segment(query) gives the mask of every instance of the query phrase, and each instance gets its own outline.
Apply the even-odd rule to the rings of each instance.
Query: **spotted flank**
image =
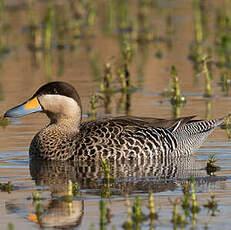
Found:
[[[6,112],[4,117],[17,117],[39,111],[45,113],[50,119],[50,123],[35,135],[30,146],[30,156],[50,160],[97,160],[102,156],[106,159],[130,160],[135,159],[151,159],[157,156],[165,157],[170,155],[174,156],[189,155],[195,152],[217,126],[224,122],[224,118],[206,121],[204,120],[193,120],[194,116],[184,117],[176,119],[165,120],[165,119],[129,116],[125,116],[110,118],[102,118],[86,122],[82,122],[82,108],[80,98],[74,87],[67,83],[61,82],[52,82],[43,86],[28,100],[24,103]]]

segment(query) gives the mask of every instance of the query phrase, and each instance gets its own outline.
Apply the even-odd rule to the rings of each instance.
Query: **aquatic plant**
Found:
[[[215,41],[216,48],[216,52],[218,56],[217,66],[220,68],[226,68],[230,69],[231,67],[230,63],[231,59],[230,57],[231,47],[231,31],[230,33],[231,25],[231,14],[230,16],[231,2],[229,1],[225,1],[224,3],[224,7],[221,9],[218,8],[216,12],[216,29],[215,33],[216,43]]]
[[[145,218],[145,217],[141,209],[141,200],[139,196],[137,196],[134,201],[133,206],[133,219],[136,224],[138,224],[142,222]]]
[[[203,63],[203,71],[205,75],[205,90],[204,97],[212,97],[213,94],[212,91],[211,83],[212,79],[211,74],[208,68],[207,63],[208,60],[206,54],[205,57],[204,55],[202,59]]]
[[[12,183],[10,182],[6,182],[8,183],[0,183],[0,191],[2,192],[6,192],[11,193],[12,191]]]
[[[94,94],[90,96],[91,113],[92,120],[93,119],[97,118],[96,117],[96,107],[99,101],[99,99],[100,99],[102,98],[98,95]]]
[[[197,204],[197,202],[195,190],[195,183],[194,179],[192,179],[190,184],[191,190],[191,195],[192,205],[191,209],[192,213],[197,213],[199,212],[199,208]]]
[[[193,43],[190,45],[189,58],[192,61],[194,70],[195,70],[195,73],[194,78],[197,79],[197,78],[201,73],[203,69],[202,61],[203,55],[203,51],[202,44]]]
[[[220,167],[216,165],[217,159],[215,158],[215,154],[211,155],[210,155],[208,160],[207,163],[206,168],[207,174],[212,176],[213,174],[213,177],[215,172],[220,170]]]
[[[230,121],[231,115],[230,112],[227,116],[226,120],[224,124],[225,125],[220,126],[226,130],[227,137],[230,139],[231,137],[231,128]]]
[[[112,71],[111,64],[112,63],[108,62],[104,65],[104,72],[101,84],[100,85],[101,91],[104,92],[111,92],[112,90]]]
[[[115,181],[115,179],[111,174],[111,166],[110,162],[105,160],[103,156],[101,156],[100,161],[101,168],[104,174],[104,180],[103,178],[104,185],[101,190],[101,197],[105,198],[109,198],[111,195],[111,190],[110,192],[111,183],[112,185]]]
[[[112,84],[112,67],[110,62],[107,62],[104,66],[104,71],[100,86],[101,91],[103,100],[104,101],[104,105],[105,113],[110,114],[111,112],[110,103],[111,105],[111,99],[113,95],[115,92],[114,88]]]
[[[6,54],[10,52],[10,50],[8,46],[8,35],[10,30],[10,26],[6,20],[5,13],[5,4],[4,0],[0,0],[0,57],[4,57]]]
[[[128,13],[129,12],[128,7],[128,2],[123,0],[118,0],[116,5],[115,8],[117,19],[116,17],[117,24],[117,28],[121,31],[119,32],[123,35],[127,32],[130,25],[130,21]]]
[[[148,42],[150,42],[154,40],[154,30],[153,25],[150,24],[150,20],[149,19],[151,14],[150,13],[151,8],[150,5],[150,1],[148,0],[142,0],[138,2],[137,22],[138,31],[137,32],[136,39],[139,44],[140,45],[144,45]]]
[[[208,100],[205,100],[205,117],[207,120],[211,119],[212,105],[212,101],[210,99],[206,99]]]
[[[191,199],[192,203],[191,205],[192,221],[194,227],[197,223],[197,215],[200,211],[200,208],[197,203],[197,199],[195,189],[195,179],[193,178],[192,177],[190,182],[191,192]]]
[[[72,191],[73,197],[77,197],[79,193],[79,188],[80,190],[78,183],[76,182],[74,183],[73,183],[72,187]]]
[[[105,229],[105,225],[107,221],[106,214],[106,201],[102,199],[100,201],[100,229]]]
[[[44,25],[44,33],[43,37],[44,47],[45,51],[49,51],[51,50],[52,40],[53,33],[54,27],[55,13],[54,8],[50,5],[47,10],[43,21]]]
[[[225,96],[228,96],[229,92],[229,90],[231,83],[231,74],[227,72],[223,73],[222,73],[221,77],[221,81],[220,84],[222,88],[222,92],[223,91]]]
[[[174,223],[178,223],[177,222],[179,216],[178,211],[178,207],[180,203],[180,201],[178,197],[175,201],[171,202],[173,206],[173,211],[172,220],[170,220]]]
[[[32,193],[32,197],[34,202],[40,200],[40,192],[38,191],[34,191],[36,192]]]
[[[111,223],[111,219],[112,215],[111,216],[111,211],[110,207],[107,207],[106,210],[106,217],[107,223]]]
[[[46,77],[48,82],[52,80],[52,72],[53,74],[52,69],[52,57],[51,52],[45,52],[44,55],[44,59],[45,71]]]
[[[37,57],[36,52],[42,49],[42,29],[40,25],[36,22],[36,18],[34,12],[34,1],[30,0],[31,1],[27,1],[27,5],[28,29],[28,48],[33,52],[35,57]],[[39,67],[38,66],[37,62],[34,62],[35,65],[33,66],[37,67]]]
[[[9,120],[5,118],[3,117],[4,116],[0,117],[0,126],[3,128],[7,127],[9,124]]]
[[[79,11],[82,16],[83,21],[82,24],[86,26],[88,29],[95,24],[96,12],[96,5],[94,1],[88,0],[79,0],[77,6],[78,4]]]
[[[62,197],[65,202],[70,203],[72,202],[73,198],[73,184],[71,180],[68,180],[67,189],[67,190],[66,194]]]
[[[167,97],[169,100],[172,106],[172,113],[174,118],[176,118],[180,116],[181,109],[182,109],[186,102],[186,101],[185,97],[181,94],[181,90],[180,90],[178,74],[177,73],[175,65],[171,66],[171,74],[169,83],[169,87],[163,93],[163,95]]]
[[[185,97],[181,94],[181,90],[180,90],[178,74],[175,66],[171,66],[171,75],[169,87],[170,100],[172,104],[183,103],[185,103]]]
[[[127,215],[127,218],[125,222],[124,222],[122,226],[125,230],[129,230],[132,229],[133,225],[132,216],[132,208],[130,200],[127,194],[126,197],[125,204],[127,208],[127,213],[126,211]]]
[[[155,201],[151,191],[149,193],[148,205],[149,211],[149,218],[152,220],[158,219],[158,215],[155,209]]]
[[[197,202],[195,187],[196,186],[194,177],[189,179],[188,183],[183,184],[182,189],[183,197],[181,198],[179,197],[174,200],[169,200],[173,207],[172,217],[170,221],[171,221],[173,225],[173,229],[177,229],[179,227],[183,229],[190,224],[193,229],[197,223],[197,215],[200,211],[203,206],[206,209],[211,212],[211,216],[215,216],[218,211],[218,203],[215,199],[215,195],[211,195],[210,197],[204,205],[199,205]],[[127,217],[125,221],[122,226],[123,228],[128,230],[135,229],[142,229],[143,224],[147,225],[145,222],[150,219],[149,227],[150,225],[150,229],[155,229],[154,224],[154,220],[158,219],[158,216],[155,210],[156,205],[153,197],[151,192],[149,192],[148,200],[148,204],[149,214],[145,215],[142,211],[141,197],[137,196],[133,201],[129,197],[127,193],[125,197],[126,215]],[[111,210],[106,207],[107,201],[103,199],[99,201],[100,207],[100,225],[101,229],[105,229],[106,224],[111,222]],[[181,205],[182,210],[178,209]]]
[[[114,180],[114,179],[111,175],[111,166],[110,162],[105,160],[103,156],[101,156],[100,161],[101,167],[104,173],[104,175],[107,181],[110,182]]]
[[[204,51],[203,46],[203,41],[205,37],[206,33],[206,12],[205,5],[203,5],[203,1],[199,0],[193,0],[192,3],[193,3],[194,15],[194,22],[193,26],[194,26],[195,37],[195,41],[190,45],[189,58],[193,63],[194,71],[195,69],[195,77],[203,71],[203,55]]]
[[[122,90],[122,92],[128,93],[130,92],[131,82],[131,78],[130,74],[129,67],[131,63],[133,55],[133,52],[132,47],[130,42],[124,41],[122,44],[122,56],[121,63],[117,69],[117,75],[118,75],[121,82]]]
[[[204,207],[208,209],[208,212],[211,212],[211,216],[216,216],[216,212],[220,211],[218,209],[218,204],[216,200],[215,199],[215,195],[212,194],[210,197],[210,199],[208,199],[207,203],[203,205]]]
[[[8,223],[8,230],[14,230],[14,224],[12,223]]]
[[[173,223],[174,227],[177,226],[183,227],[185,226],[187,222],[186,222],[184,214],[179,213],[178,210],[180,204],[180,200],[181,199],[177,198],[173,201],[171,201],[171,202],[173,206],[173,213],[171,221]]]
[[[117,2],[116,2],[112,0],[104,0],[104,15],[105,19],[103,25],[102,24],[103,32],[107,35],[111,35],[114,28],[115,28],[116,24],[116,14],[115,10]]]
[[[171,10],[170,9],[165,19],[166,23],[166,38],[165,38],[168,49],[170,49],[171,50],[173,46],[173,37],[175,33],[175,27],[173,21],[173,11]],[[161,54],[157,55],[160,57],[163,55]]]
[[[33,193],[32,194],[33,201],[32,203],[34,207],[35,211],[35,213],[31,214],[29,214],[27,218],[31,221],[35,223],[39,223],[41,222],[41,218],[44,210],[43,209],[43,205],[41,204],[40,193],[41,192],[37,191]]]
[[[117,111],[116,109],[117,113],[119,113],[123,112],[127,115],[129,115],[130,111],[131,103],[131,93],[130,93],[123,91],[122,91],[120,99],[118,100],[117,107]]]
[[[203,39],[203,35],[202,20],[200,4],[202,2],[199,0],[193,0],[194,14],[194,27],[195,35],[195,39],[197,43],[197,44],[201,44]]]
[[[186,217],[189,217],[190,211],[190,198],[189,185],[190,184],[186,183],[182,185],[182,189],[183,195],[182,202],[181,206],[184,211]]]

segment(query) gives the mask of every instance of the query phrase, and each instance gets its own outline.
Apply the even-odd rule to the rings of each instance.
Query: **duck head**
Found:
[[[44,112],[50,118],[51,122],[60,122],[58,121],[69,119],[81,121],[82,113],[81,103],[80,98],[74,87],[69,84],[65,82],[51,82],[46,84],[39,88],[36,92],[30,99],[23,103],[7,111],[4,115],[4,117],[12,117],[14,118],[21,117],[28,114],[39,112]]]

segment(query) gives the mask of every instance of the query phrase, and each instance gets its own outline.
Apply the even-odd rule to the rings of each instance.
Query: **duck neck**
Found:
[[[77,142],[79,133],[80,119],[75,119],[69,118],[67,119],[64,118],[60,119],[51,119],[50,124],[41,130],[33,139],[30,146],[30,156],[37,156],[42,159],[49,160],[68,160],[75,152]]]
[[[56,128],[62,129],[64,132],[64,129],[66,133],[77,133],[79,132],[80,122],[81,124],[81,119],[77,118],[67,118],[63,117],[65,118],[53,119],[55,118],[51,119],[50,120],[50,125]]]
[[[61,95],[51,95],[47,94],[49,95],[43,95],[39,97],[39,102],[43,105],[44,111],[49,118],[50,120],[50,125],[62,127],[72,131],[74,130],[78,130],[81,122],[82,114],[81,103],[76,101],[72,98]]]

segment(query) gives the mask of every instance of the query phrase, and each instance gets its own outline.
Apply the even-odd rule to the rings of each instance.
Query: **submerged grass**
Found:
[[[173,223],[173,229],[178,229],[178,227],[184,230],[185,226],[195,228],[197,224],[197,215],[202,209],[207,210],[212,214],[213,218],[218,211],[218,204],[216,200],[214,195],[211,195],[207,202],[201,205],[197,204],[196,187],[195,181],[192,177],[188,182],[182,185],[182,197],[178,197],[173,200],[168,199],[172,207],[172,216],[169,222]],[[142,209],[141,201],[140,197],[136,197],[133,201],[126,195],[125,203],[126,209],[127,218],[123,224],[123,229],[142,229],[142,226],[147,226],[147,221],[149,220],[150,229],[155,229],[155,221],[160,224],[161,220],[158,217],[162,215],[157,215],[155,208],[157,206],[154,202],[153,194],[150,191],[148,199],[148,210],[149,210],[148,214],[143,214]]]

